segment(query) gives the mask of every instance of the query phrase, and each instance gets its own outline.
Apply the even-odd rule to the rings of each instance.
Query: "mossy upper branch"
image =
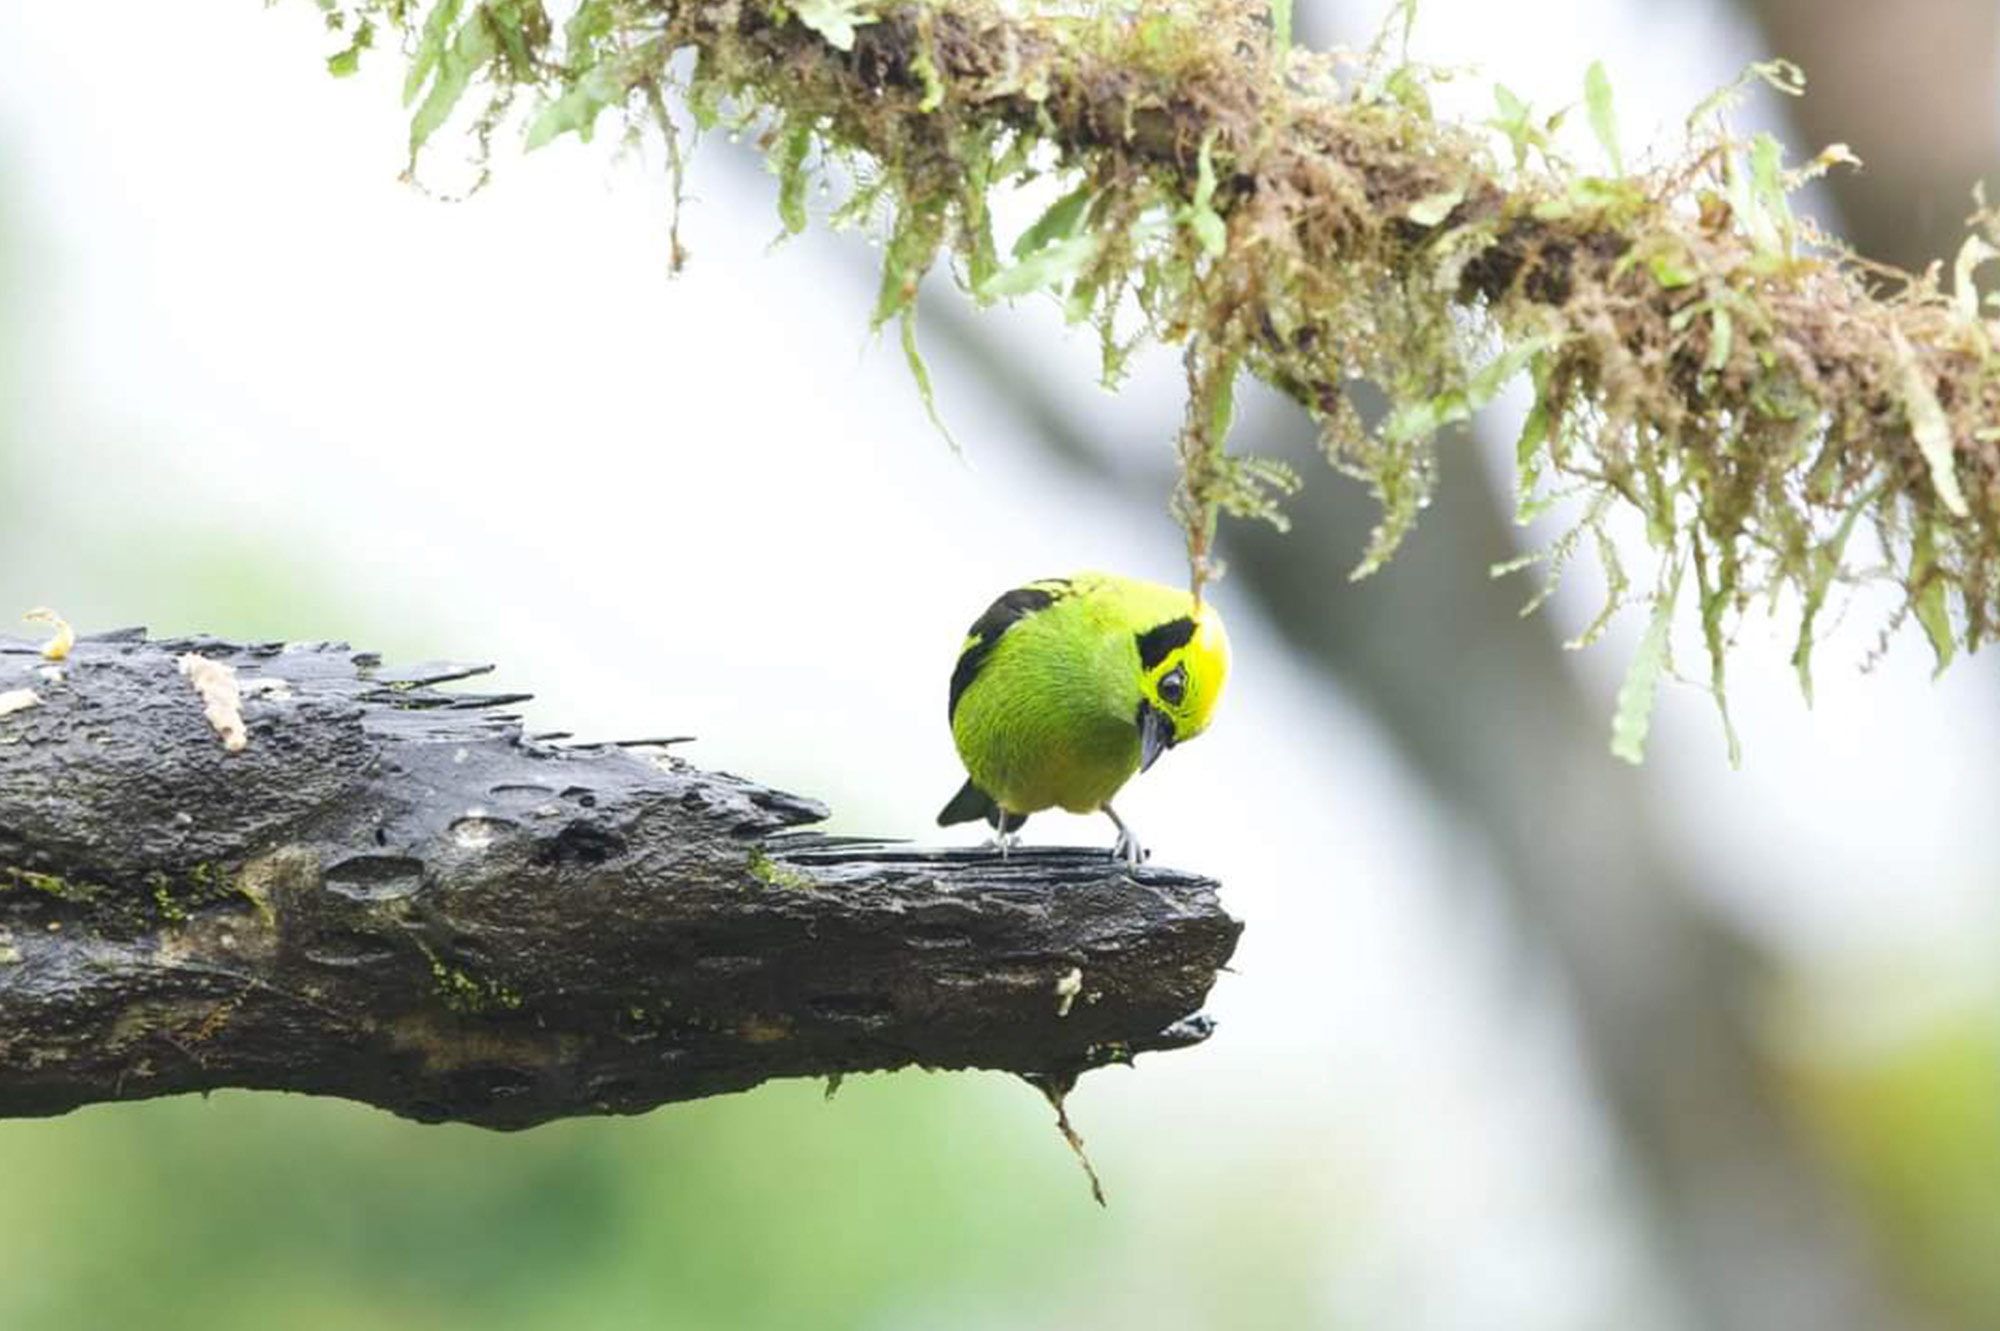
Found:
[[[1946,281],[1889,274],[1848,256],[1790,211],[1789,191],[1840,154],[1788,169],[1775,140],[1735,138],[1717,114],[1691,116],[1686,144],[1627,172],[1607,76],[1595,69],[1583,90],[1604,165],[1589,170],[1562,147],[1550,121],[1497,89],[1498,116],[1482,126],[1451,123],[1431,111],[1432,72],[1384,49],[1350,62],[1284,49],[1269,12],[1252,0],[1008,9],[986,1],[585,0],[559,29],[533,0],[439,1],[419,12],[402,0],[367,0],[334,12],[353,40],[383,21],[409,33],[417,146],[476,88],[482,139],[519,112],[535,145],[620,108],[675,135],[669,107],[757,132],[772,157],[785,226],[807,224],[805,181],[816,172],[852,191],[832,220],[880,226],[888,243],[876,322],[898,319],[918,370],[910,319],[919,282],[940,261],[981,301],[1045,289],[1101,333],[1108,380],[1147,338],[1186,347],[1189,393],[1178,504],[1200,572],[1218,510],[1279,518],[1286,474],[1227,448],[1233,383],[1246,370],[1280,387],[1321,422],[1330,461],[1372,484],[1385,513],[1363,569],[1390,555],[1429,494],[1433,439],[1525,372],[1537,397],[1518,455],[1524,510],[1570,499],[1575,529],[1548,552],[1555,565],[1624,509],[1637,511],[1657,559],[1634,591],[1613,554],[1608,608],[1648,599],[1663,622],[1682,587],[1693,589],[1718,686],[1727,642],[1748,606],[1788,589],[1805,684],[1816,622],[1837,586],[1893,580],[1942,660],[1991,634],[2000,605],[2000,359],[1972,276],[1994,249],[1974,235]],[[1068,192],[1009,250],[995,241],[991,203],[1000,191],[1053,172]],[[1364,429],[1347,393],[1357,380],[1385,389],[1394,409],[1380,428]]]
[[[1557,487],[1570,480],[1639,509],[1668,560],[1700,560],[1712,618],[1784,580],[1816,611],[1834,578],[1850,570],[1848,512],[1864,502],[1916,610],[1946,655],[1953,635],[1975,646],[1994,625],[2000,486],[2000,385],[1991,330],[1969,286],[1947,291],[1919,279],[1892,284],[1821,243],[1794,217],[1755,145],[1704,132],[1681,158],[1640,177],[1589,176],[1540,143],[1516,170],[1501,169],[1484,132],[1435,121],[1410,81],[1336,85],[1314,61],[1294,56],[1282,75],[1254,8],[1228,4],[1146,11],[1188,18],[1108,24],[1011,18],[981,3],[886,8],[841,53],[804,25],[744,5],[728,27],[697,6],[676,20],[736,95],[788,117],[819,114],[821,132],[883,161],[915,206],[947,207],[968,230],[984,220],[968,193],[991,174],[965,154],[985,139],[971,127],[993,119],[1050,144],[1095,190],[1094,212],[1109,227],[1196,198],[1206,155],[1219,179],[1209,205],[1227,224],[1220,253],[1202,253],[1184,228],[1127,253],[1110,237],[1077,282],[1109,290],[1136,273],[1158,336],[1207,344],[1205,355],[1242,363],[1297,399],[1325,424],[1334,459],[1372,480],[1386,504],[1384,555],[1422,502],[1430,434],[1497,391],[1493,367],[1533,369],[1540,402],[1521,465]],[[1386,386],[1398,408],[1386,428],[1364,436],[1345,400],[1357,378]],[[1947,591],[1961,631],[1939,632]],[[1452,310],[1479,318],[1470,338]]]

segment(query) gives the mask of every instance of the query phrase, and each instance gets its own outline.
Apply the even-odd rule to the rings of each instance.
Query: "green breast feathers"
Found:
[[[1116,853],[1135,865],[1145,853],[1109,804],[1120,788],[1165,751],[1205,729],[1227,675],[1229,644],[1212,605],[1197,607],[1186,591],[1097,572],[1027,583],[998,597],[968,630],[949,684],[948,719],[969,780],[938,817],[941,826],[982,818],[992,825],[1003,853],[1032,812],[1057,807],[1082,814],[1103,809],[1120,829]]]

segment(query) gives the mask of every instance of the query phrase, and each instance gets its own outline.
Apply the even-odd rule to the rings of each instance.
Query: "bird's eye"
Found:
[[[1184,700],[1186,684],[1186,676],[1185,667],[1177,665],[1174,669],[1162,676],[1158,684],[1158,692],[1162,701],[1170,706],[1178,707]]]

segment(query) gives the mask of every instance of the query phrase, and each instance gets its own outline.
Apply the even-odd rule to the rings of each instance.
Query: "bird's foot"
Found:
[[[1007,859],[1010,851],[1020,844],[1022,834],[1018,832],[997,832],[985,843],[988,850],[997,850],[1003,860]]]
[[[1129,869],[1136,870],[1151,854],[1145,849],[1136,836],[1107,801],[1102,807],[1102,811],[1112,820],[1118,831],[1118,838],[1111,852],[1112,859],[1123,859]]]
[[[1110,852],[1112,859],[1123,859],[1129,869],[1136,869],[1150,857],[1150,853],[1131,830],[1121,825],[1116,843]]]

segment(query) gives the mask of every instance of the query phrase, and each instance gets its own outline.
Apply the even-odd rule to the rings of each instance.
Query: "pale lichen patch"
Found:
[[[221,738],[226,751],[239,753],[247,747],[248,737],[241,712],[242,696],[234,669],[228,664],[203,657],[196,653],[185,653],[176,660],[180,673],[189,680],[202,700],[205,717]]]
[[[1073,967],[1055,981],[1054,992],[1057,1000],[1056,1013],[1058,1017],[1066,1017],[1083,988],[1083,970],[1079,967]]]
[[[21,688],[0,693],[0,717],[23,711],[42,704],[42,699],[33,689]]]

